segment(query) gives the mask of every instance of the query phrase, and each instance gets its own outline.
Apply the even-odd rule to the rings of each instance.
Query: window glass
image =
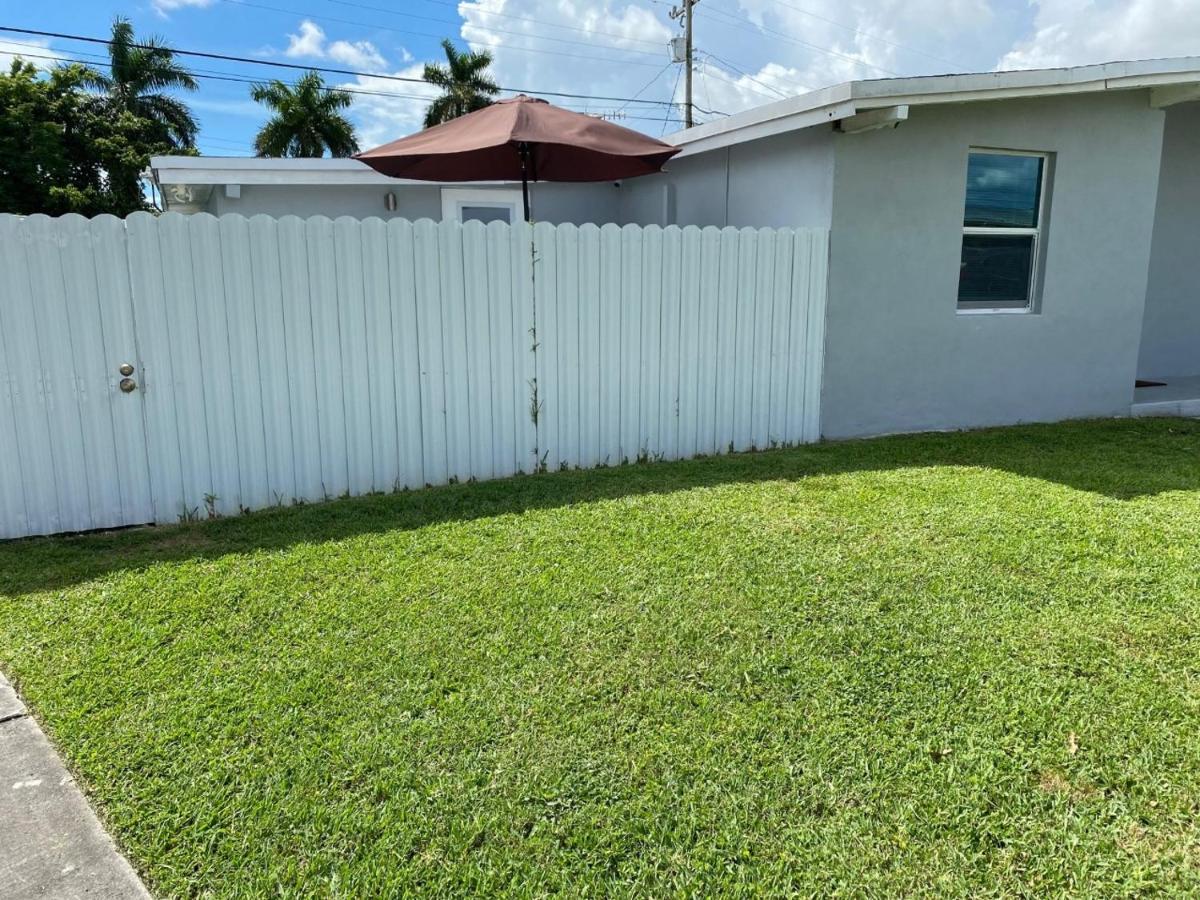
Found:
[[[460,207],[460,220],[463,222],[475,220],[487,223],[498,221],[511,224],[512,218],[512,208],[505,206],[477,206],[463,203]]]
[[[964,223],[968,227],[1037,227],[1044,159],[1038,156],[972,152],[969,156]]]
[[[1024,307],[1028,305],[1034,255],[1034,234],[964,234],[963,241],[958,298],[961,305],[987,307]]]

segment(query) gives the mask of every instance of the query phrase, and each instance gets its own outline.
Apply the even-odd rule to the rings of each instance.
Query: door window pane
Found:
[[[958,300],[960,306],[1011,307],[1023,307],[1028,306],[1034,253],[1034,235],[964,234],[963,239]]]
[[[487,223],[498,221],[511,224],[512,218],[512,208],[505,206],[478,206],[465,204],[460,207],[460,220],[463,222],[475,220]]]
[[[974,152],[969,155],[964,225],[968,227],[1037,227],[1044,158],[1037,156]]]

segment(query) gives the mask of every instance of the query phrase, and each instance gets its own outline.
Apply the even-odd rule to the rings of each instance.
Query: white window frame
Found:
[[[522,220],[523,214],[522,191],[517,189],[477,188],[442,188],[441,193],[443,220],[450,220],[462,222],[462,207],[477,207],[507,209],[511,211],[510,222],[514,224]]]
[[[1032,228],[984,226],[962,226],[962,235],[1032,236],[1031,261],[1026,305],[1020,306],[1010,305],[998,306],[963,306],[963,302],[956,297],[957,311],[959,315],[990,314],[1029,314],[1036,311],[1037,301],[1036,294],[1042,262],[1042,235],[1045,227],[1046,201],[1051,169],[1051,153],[1043,151],[1029,151],[973,146],[968,148],[967,161],[969,172],[969,159],[972,154],[980,154],[1038,158],[1042,160],[1036,221],[1038,226]],[[966,185],[964,178],[964,215],[965,219]],[[962,242],[960,241],[960,266],[962,255]]]

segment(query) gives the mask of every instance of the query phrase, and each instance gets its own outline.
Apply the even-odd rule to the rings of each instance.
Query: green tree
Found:
[[[425,64],[423,76],[425,81],[442,89],[443,93],[432,101],[426,112],[424,123],[426,128],[447,122],[458,117],[485,107],[492,103],[500,88],[488,75],[487,70],[493,60],[490,52],[483,51],[459,53],[449,39],[443,39],[442,44],[448,65]]]
[[[328,89],[319,73],[311,71],[301,76],[292,86],[277,80],[251,86],[251,98],[272,110],[272,116],[260,129],[255,139],[255,150],[259,157],[323,157],[327,151],[332,157],[348,157],[359,151],[353,125],[341,111],[350,105],[351,99],[347,93]]]
[[[102,149],[97,142],[112,134],[113,123],[96,112],[82,88],[91,73],[79,65],[61,66],[43,77],[31,63],[16,58],[7,73],[0,73],[0,212],[59,215],[71,212],[92,215],[108,211],[107,181],[102,161]]]
[[[150,155],[171,151],[156,123],[110,108],[105,99],[87,91],[96,73],[77,64],[58,67],[45,74],[31,64],[17,59],[7,73],[0,73],[0,212],[59,215],[72,212],[88,215],[110,213],[122,216],[149,206],[139,181]]]

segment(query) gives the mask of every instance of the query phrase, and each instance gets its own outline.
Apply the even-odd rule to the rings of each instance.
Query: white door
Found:
[[[465,222],[475,220],[485,223],[496,221],[512,224],[521,221],[523,212],[522,190],[487,188],[473,188],[469,189],[443,188],[442,193],[442,220]]]
[[[0,466],[0,538],[107,528],[149,522],[153,520],[138,362],[123,222],[113,217],[86,218],[0,215]]]

